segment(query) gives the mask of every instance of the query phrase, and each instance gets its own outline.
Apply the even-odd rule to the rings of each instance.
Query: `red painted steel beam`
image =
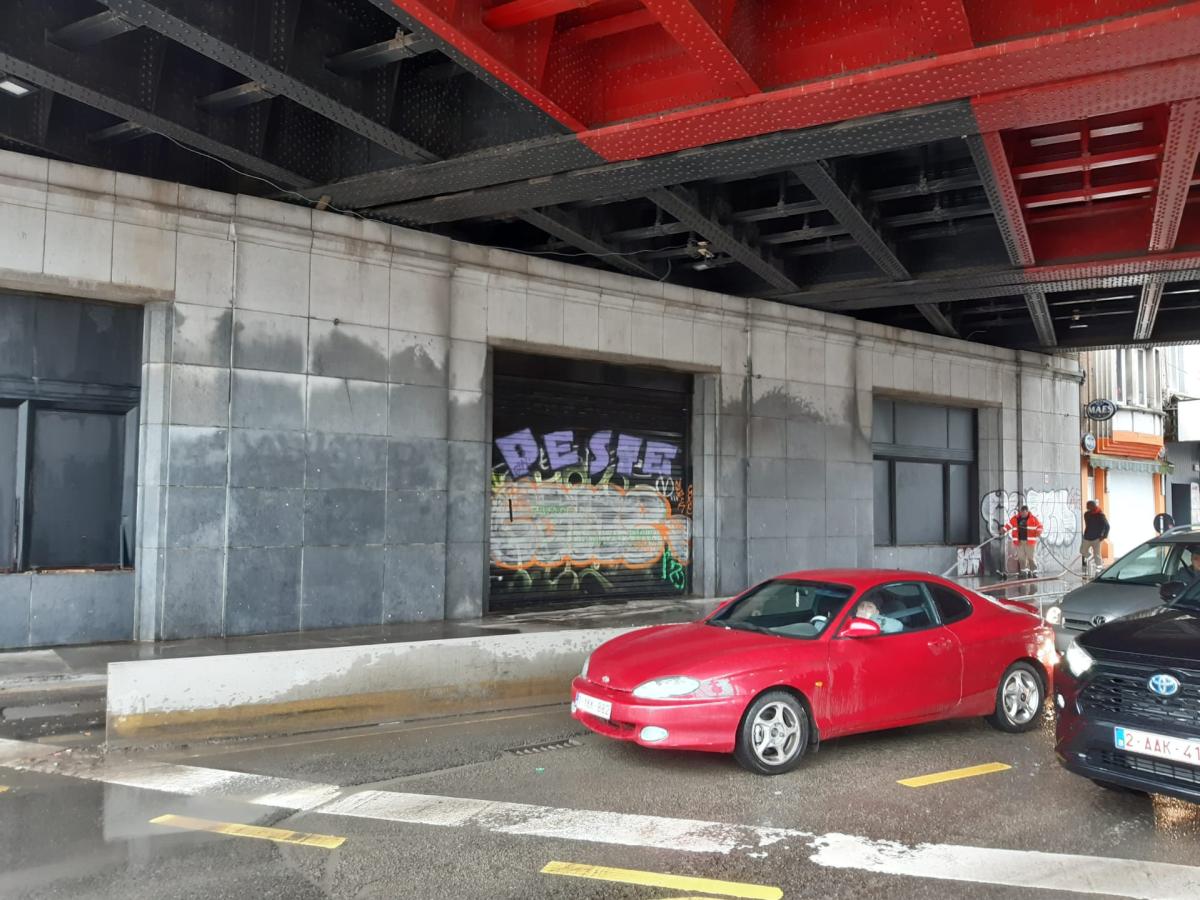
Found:
[[[564,45],[579,45],[646,27],[659,25],[659,20],[648,10],[643,9],[571,27],[560,33],[560,42]]]
[[[969,18],[962,0],[920,0],[918,11],[921,21],[930,34],[935,52],[942,54],[969,49],[974,46]]]
[[[589,6],[595,0],[512,0],[487,10],[483,15],[483,22],[489,29],[500,30],[512,28]]]
[[[643,4],[659,21],[664,29],[730,97],[740,97],[758,93],[759,87],[719,34],[689,0],[642,0]]]
[[[1174,249],[1190,190],[1196,182],[1195,175],[1197,159],[1200,154],[1200,99],[1171,104],[1165,148],[1151,225],[1151,232],[1148,250],[1152,252],[1163,252]]]
[[[1163,149],[1160,145],[1152,147],[1134,148],[1104,153],[1089,153],[1077,156],[1012,167],[1011,171],[1016,180],[1020,181],[1065,174],[1132,164],[1157,160],[1162,155]]]
[[[1091,26],[953,53],[680,111],[641,120],[589,130],[579,137],[605,160],[626,160],[777,131],[801,128],[994,92],[1011,90],[1095,75],[1120,67],[1127,68],[1195,56],[1200,43],[1200,1]],[[1188,96],[1200,95],[1199,87]]]
[[[1143,179],[1100,186],[1086,186],[1082,188],[1039,194],[1025,195],[1021,200],[1022,208],[1027,209],[1035,209],[1060,205],[1085,202],[1102,199],[1149,195],[1154,191],[1156,184],[1155,179]]]

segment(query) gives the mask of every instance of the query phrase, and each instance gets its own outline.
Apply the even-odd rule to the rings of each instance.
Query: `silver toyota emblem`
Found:
[[[1103,625],[1106,621],[1106,617],[1102,615],[1096,615],[1091,620],[1091,624],[1097,627]]]

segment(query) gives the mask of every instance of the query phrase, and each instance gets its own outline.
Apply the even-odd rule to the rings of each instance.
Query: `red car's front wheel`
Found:
[[[792,694],[786,691],[778,690],[765,693],[757,698],[747,710],[740,725],[735,748],[735,757],[742,766],[749,770],[762,775],[776,775],[791,771],[799,765],[807,748],[809,740],[809,720],[803,704]]]

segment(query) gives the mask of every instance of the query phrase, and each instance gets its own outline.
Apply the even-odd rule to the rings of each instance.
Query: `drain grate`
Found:
[[[510,755],[519,756],[536,754],[565,749],[569,749],[573,747],[579,746],[579,742],[573,739],[564,740],[545,743],[529,745],[515,748],[508,748],[504,752]]]

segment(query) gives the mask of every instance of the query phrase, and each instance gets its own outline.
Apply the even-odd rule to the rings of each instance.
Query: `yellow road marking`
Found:
[[[555,861],[551,861],[540,871],[544,874],[560,875],[663,888],[754,900],[780,900],[783,895],[782,889],[776,887],[650,872]]]
[[[182,829],[206,832],[286,843],[334,849],[341,846],[345,841],[345,837],[340,837],[234,823],[229,823],[169,814],[153,818],[150,823]]]
[[[899,780],[898,783],[905,786],[915,788],[966,778],[1009,770],[1011,766],[1001,763],[990,763],[976,766],[952,770]]]
[[[4,785],[0,785],[0,793],[8,792],[9,788],[9,787]]]

